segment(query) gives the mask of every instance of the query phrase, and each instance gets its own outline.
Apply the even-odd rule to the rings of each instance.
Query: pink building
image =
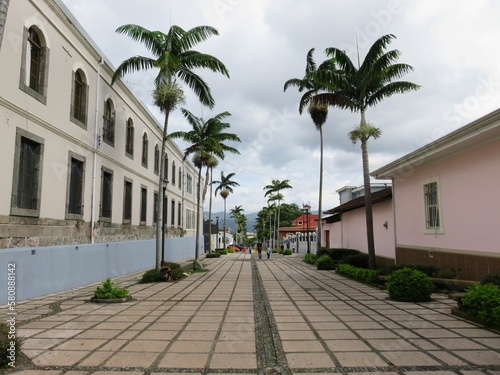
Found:
[[[349,201],[350,197],[344,200],[345,193],[355,189],[351,187],[346,187],[339,190],[340,202],[346,202],[324,213],[326,215],[322,221],[322,241],[323,247],[332,248],[349,248],[358,250],[368,254],[367,242],[364,195],[359,196]],[[375,249],[377,260],[377,265],[381,266],[394,264],[395,254],[394,230],[392,206],[392,191],[391,187],[386,187],[380,190],[372,192],[372,203],[374,226],[374,235]]]
[[[480,280],[488,274],[500,272],[500,196],[497,189],[500,185],[500,109],[489,114],[371,173],[375,178],[392,179],[395,232],[395,258],[397,263],[416,264],[430,264],[438,266],[441,274],[456,273],[459,279]]]

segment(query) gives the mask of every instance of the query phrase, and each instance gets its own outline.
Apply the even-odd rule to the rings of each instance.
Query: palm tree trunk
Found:
[[[213,168],[210,168],[210,188],[209,207],[209,252],[213,251],[212,250],[212,186],[213,172]]]
[[[156,257],[155,268],[159,271],[161,267],[162,253],[162,241],[163,219],[163,207],[164,197],[163,192],[165,173],[165,160],[164,156],[166,151],[166,146],[167,132],[169,120],[169,113],[168,110],[165,115],[163,134],[161,150],[160,159],[159,182],[159,193],[158,191],[159,196],[157,202],[156,244]]]
[[[202,167],[199,167],[198,177],[197,188],[197,212],[196,216],[197,220],[196,225],[196,237],[195,242],[196,246],[195,251],[195,259],[199,259],[199,245],[200,223],[200,213],[201,209],[200,205],[201,195],[200,191],[201,185],[201,177]]]
[[[371,198],[371,189],[369,171],[369,165],[367,145],[367,140],[363,139],[361,142],[362,153],[363,169],[364,190],[365,200],[366,222],[367,236],[367,240],[369,260],[369,266],[372,270],[376,268],[376,262],[374,242],[373,223],[372,201]]]
[[[226,248],[226,198],[228,197],[224,198],[224,212],[223,229],[224,232],[223,237],[223,246],[225,250]]]
[[[322,125],[319,129],[320,135],[320,168],[319,175],[320,173],[319,186],[319,194],[318,211],[318,215],[317,238],[317,245],[316,249],[318,254],[321,247],[322,227],[322,222],[321,224],[322,216],[322,199],[323,177],[323,138]]]

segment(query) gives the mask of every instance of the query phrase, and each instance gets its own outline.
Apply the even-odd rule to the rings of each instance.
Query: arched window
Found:
[[[175,161],[173,161],[172,164],[172,180],[171,182],[172,186],[175,186],[176,172]]]
[[[87,116],[87,97],[88,87],[86,83],[86,79],[83,70],[79,69],[73,73],[73,85],[72,100],[71,117],[73,121],[77,123],[77,124],[86,128]]]
[[[159,174],[159,169],[160,153],[158,144],[155,145],[154,158],[154,172],[155,174]]]
[[[181,167],[179,167],[178,172],[178,186],[180,190],[182,186],[182,171]]]
[[[165,154],[164,159],[164,166],[163,164],[164,172],[164,180],[168,181],[169,173],[169,168],[168,155]]]
[[[115,129],[115,112],[113,102],[109,99],[105,101],[104,109],[104,113],[103,118],[104,116],[103,131],[103,140],[108,144],[114,147]]]
[[[142,160],[142,164],[146,169],[148,166],[148,137],[146,133],[143,134],[142,145],[142,157],[141,162]]]
[[[49,51],[46,45],[45,38],[42,32],[35,26],[25,29],[24,34],[22,55],[20,88],[44,104],[46,103],[46,89],[48,74],[48,60]]]
[[[126,126],[126,134],[125,151],[126,155],[132,158],[133,158],[134,150],[134,126],[133,121],[130,117],[127,121]]]

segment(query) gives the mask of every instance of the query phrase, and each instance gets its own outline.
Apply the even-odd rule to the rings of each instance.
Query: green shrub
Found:
[[[363,282],[370,283],[374,283],[378,280],[377,276],[377,271],[372,269],[355,267],[349,264],[339,264],[337,272],[343,275]]]
[[[333,270],[335,269],[335,265],[331,257],[325,254],[318,258],[317,257],[316,263],[318,271],[319,270]]]
[[[227,254],[227,250],[221,249],[217,249],[216,251],[218,254],[222,254],[223,256],[223,254]]]
[[[369,257],[368,254],[360,253],[356,253],[358,254],[354,254],[348,255],[342,258],[339,262],[339,264],[348,264],[355,267],[360,268],[369,268],[368,265],[368,261]]]
[[[99,299],[115,299],[128,297],[129,293],[127,289],[117,287],[114,285],[110,278],[107,278],[103,283],[102,287],[97,287],[94,293],[94,298]]]
[[[180,268],[181,266],[180,264],[173,262],[165,262],[164,264],[172,269]]]
[[[182,268],[177,268],[172,270],[172,278],[175,280],[179,280],[185,277],[187,276],[183,273],[186,273],[186,270]],[[192,269],[192,266],[189,266],[190,269]]]
[[[318,258],[323,255],[328,255],[335,261],[339,261],[349,255],[352,255],[360,253],[359,251],[354,249],[340,248],[321,248],[317,253]]]
[[[430,277],[435,277],[438,275],[439,269],[438,267],[430,265],[412,265],[398,264],[394,264],[396,265],[387,266],[379,269],[378,272],[380,276],[387,276],[394,272],[394,271],[399,270],[405,268],[409,268],[421,271]]]
[[[19,359],[20,354],[20,350],[22,343],[23,339],[15,335],[15,330],[11,331],[11,326],[1,321],[0,326],[0,368],[13,367],[15,366],[15,362]]]
[[[316,255],[311,253],[306,253],[304,256],[304,261],[307,263],[312,264],[316,264]]]
[[[276,253],[280,254],[281,252],[281,250],[275,249],[273,249],[272,252],[273,254]]]
[[[391,298],[398,299],[413,299],[422,300],[429,299],[433,289],[433,284],[429,276],[422,272],[408,267],[406,267],[395,271],[387,277],[386,282],[387,290]]]
[[[500,287],[500,273],[495,273],[497,274],[490,274],[485,277],[481,282],[481,284],[493,284]]]
[[[287,249],[283,250],[283,255],[292,255],[293,253],[291,249]]]
[[[219,253],[207,253],[206,256],[206,258],[217,258],[221,256],[221,254]]]
[[[155,269],[151,269],[151,270],[146,271],[143,275],[140,281],[140,283],[151,283],[155,282],[166,281],[164,276],[161,272],[161,271]]]
[[[465,294],[461,297],[461,305],[464,310],[476,316],[485,322],[494,324],[500,326],[500,288],[492,283],[487,284],[477,284],[469,288]]]

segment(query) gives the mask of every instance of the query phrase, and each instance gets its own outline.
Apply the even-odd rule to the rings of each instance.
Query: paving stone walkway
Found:
[[[137,284],[142,272],[114,279],[117,284],[128,288],[135,300],[119,304],[96,304],[88,302],[97,284],[66,292],[20,302],[17,306],[17,334],[26,338],[22,350],[32,361],[31,365],[8,372],[23,375],[115,375],[124,374],[147,375],[174,374],[318,374],[445,375],[500,375],[500,337],[498,333],[452,316],[450,310],[456,303],[444,295],[433,295],[433,301],[428,303],[400,303],[387,300],[385,291],[370,287],[328,271],[319,271],[302,261],[302,255],[282,256],[273,254],[270,260],[244,254],[234,254],[202,261],[211,272],[194,274],[176,283]]]

